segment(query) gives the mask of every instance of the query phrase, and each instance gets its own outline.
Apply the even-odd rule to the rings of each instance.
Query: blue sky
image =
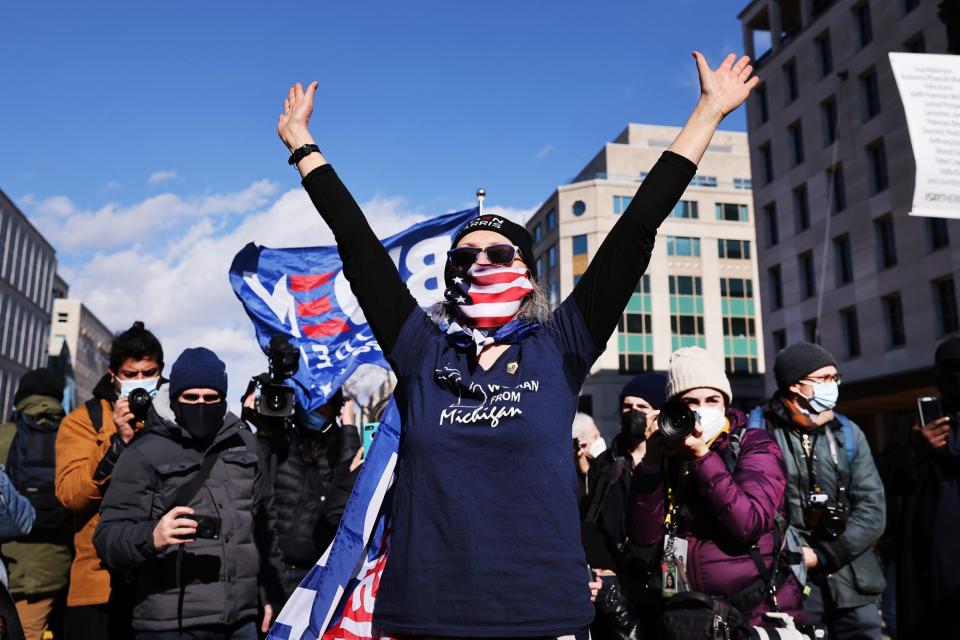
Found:
[[[698,96],[692,48],[700,48],[713,63],[742,45],[737,14],[747,2],[692,0],[583,3],[563,0],[468,3],[446,1],[341,3],[185,2],[174,0],[161,3],[7,3],[1,14],[0,186],[52,240],[72,289],[115,330],[129,325],[137,313],[169,335],[172,345],[184,346],[195,336],[193,307],[203,301],[223,308],[224,324],[213,331],[225,348],[251,332],[227,286],[226,265],[247,239],[270,245],[319,243],[328,240],[298,190],[298,180],[277,137],[274,123],[287,86],[295,80],[320,82],[313,130],[318,142],[360,202],[371,208],[377,230],[391,232],[410,220],[470,205],[476,186],[486,187],[490,203],[519,214],[532,208],[573,175],[630,121],[681,125]],[[744,130],[743,110],[730,115],[723,128]]]

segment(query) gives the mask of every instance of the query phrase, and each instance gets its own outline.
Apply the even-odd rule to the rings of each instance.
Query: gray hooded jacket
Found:
[[[169,631],[178,629],[178,606],[182,597],[182,625],[184,629],[210,625],[232,625],[256,618],[260,597],[278,610],[283,601],[282,570],[271,485],[261,473],[257,441],[244,422],[228,412],[209,450],[221,451],[208,479],[188,505],[171,504],[178,489],[199,471],[205,454],[196,447],[189,433],[175,422],[165,385],[155,398],[144,429],[123,452],[113,472],[111,486],[100,508],[101,518],[93,539],[98,555],[109,569],[126,574],[134,591],[133,628],[138,631]],[[153,544],[153,531],[160,518],[174,506],[190,506],[196,514],[219,517],[222,522],[220,539],[200,539],[158,551]],[[177,574],[178,547],[183,547],[179,580]]]

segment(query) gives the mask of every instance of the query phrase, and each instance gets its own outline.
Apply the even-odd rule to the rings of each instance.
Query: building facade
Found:
[[[768,373],[778,349],[797,340],[818,341],[838,358],[843,376],[839,409],[855,418],[872,438],[876,450],[892,427],[916,416],[916,397],[933,392],[932,362],[937,343],[960,330],[955,279],[960,261],[960,221],[910,217],[915,166],[903,110],[887,55],[891,51],[945,53],[948,35],[934,0],[754,0],[740,14],[746,52],[755,58],[761,82],[746,103],[752,169]],[[768,374],[767,387],[773,390],[772,376]]]
[[[661,227],[650,263],[605,351],[594,366],[581,394],[581,408],[591,414],[606,437],[618,430],[618,392],[631,376],[647,371],[666,371],[672,351],[683,346],[702,346],[723,358],[733,381],[736,399],[746,405],[761,398],[765,355],[763,347],[748,146],[745,133],[718,131],[680,202]],[[568,295],[607,234],[629,204],[643,178],[680,130],[676,127],[630,124],[616,139],[606,145],[571,182],[557,188],[526,224],[532,234],[539,278],[554,305]]]
[[[54,249],[4,193],[0,190],[0,420],[8,420],[12,409],[12,400],[21,376],[27,371],[47,365],[47,346],[53,300],[53,284],[57,263]]]
[[[92,397],[94,387],[107,370],[113,334],[91,311],[78,300],[59,298],[54,300],[49,352],[51,357],[62,359],[61,366],[68,372],[72,372],[72,384],[68,381],[68,392],[73,396],[67,399],[74,407]]]

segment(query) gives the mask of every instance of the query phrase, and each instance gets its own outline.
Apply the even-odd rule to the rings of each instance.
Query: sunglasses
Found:
[[[447,250],[448,258],[453,267],[457,269],[466,269],[475,263],[480,253],[484,253],[491,264],[502,265],[511,265],[519,254],[519,247],[509,244],[495,244],[484,247],[473,247],[465,246]]]
[[[197,404],[201,403],[210,404],[214,404],[220,402],[221,398],[219,393],[209,393],[203,394],[191,392],[185,392],[179,395],[179,401],[186,404]]]

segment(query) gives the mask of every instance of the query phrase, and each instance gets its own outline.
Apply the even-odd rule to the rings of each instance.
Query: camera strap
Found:
[[[847,491],[842,471],[840,467],[836,439],[830,426],[831,425],[827,425],[824,430],[828,443],[832,460],[836,471],[837,481],[837,499],[847,500]]]

